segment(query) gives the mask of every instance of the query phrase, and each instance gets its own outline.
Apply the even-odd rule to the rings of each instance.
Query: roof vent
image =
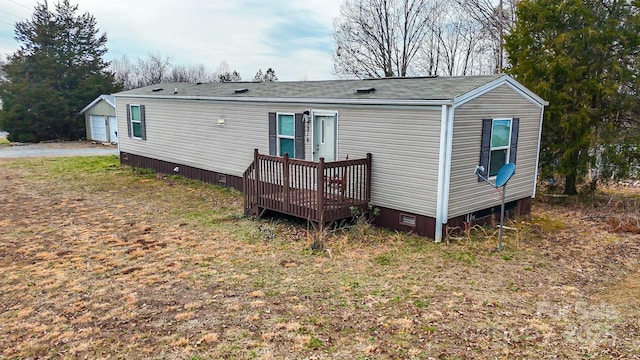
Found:
[[[377,90],[373,87],[364,87],[360,88],[357,88],[356,91],[357,94],[368,94],[376,91]]]
[[[163,90],[163,88],[154,88],[153,87],[152,92],[158,92]]]
[[[235,89],[234,92],[236,94],[240,94],[248,92],[250,90],[247,88],[237,88],[239,89]]]
[[[200,85],[203,83],[201,82],[196,82],[196,85]]]

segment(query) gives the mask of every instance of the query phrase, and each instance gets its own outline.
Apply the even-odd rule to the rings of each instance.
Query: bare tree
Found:
[[[428,0],[345,0],[341,8],[341,16],[334,21],[334,28],[333,37],[336,45],[336,49],[333,57],[335,75],[354,78],[406,76],[413,72],[413,61],[422,45],[432,20],[430,16],[434,4]]]
[[[131,89],[144,86],[166,82],[209,82],[218,81],[218,74],[207,69],[204,64],[190,65],[177,65],[171,66],[170,61],[171,57],[158,54],[151,54],[146,58],[138,58],[135,63],[131,62],[126,56],[112,61],[110,67],[110,71],[114,73],[114,76],[117,82],[123,85],[124,89]]]
[[[114,73],[114,77],[117,82],[123,85],[124,89],[131,89],[144,86],[161,83],[167,80],[170,73],[171,65],[169,56],[163,56],[158,53],[153,54],[149,54],[147,58],[138,58],[134,64],[124,55],[119,59],[113,60],[110,65],[110,70]]]
[[[216,80],[216,74],[207,70],[203,64],[196,65],[176,65],[172,67],[167,80],[173,82],[188,82],[197,83],[212,82]]]
[[[139,85],[137,70],[135,65],[131,63],[127,56],[123,55],[120,59],[116,59],[111,61],[110,66],[110,70],[114,75],[115,81],[123,86],[126,90],[135,88]]]
[[[444,75],[451,76],[483,73],[484,45],[481,38],[480,26],[454,3],[441,3],[433,10],[432,15],[434,19],[431,23],[428,33],[418,55],[417,67],[421,73],[429,75]]]
[[[171,67],[171,58],[168,56],[164,56],[159,53],[150,53],[146,59],[138,59],[137,65],[139,74],[145,84],[159,84],[166,80],[169,74]]]
[[[480,32],[489,44],[487,47],[492,51],[494,66],[493,72],[500,73],[504,66],[504,50],[503,46],[504,40],[504,36],[509,33],[516,21],[516,5],[519,0],[454,0],[466,13],[471,18],[481,25],[482,31]]]
[[[188,65],[171,65],[170,61],[172,57],[156,54],[149,54],[147,58],[138,58],[135,63],[131,62],[126,56],[111,62],[110,71],[114,73],[115,80],[122,84],[125,89],[129,89],[167,82],[184,82],[199,83],[219,81],[224,82],[237,81],[241,80],[240,74],[236,71],[231,71],[228,64],[224,61],[220,64],[217,71],[209,71],[204,64]]]

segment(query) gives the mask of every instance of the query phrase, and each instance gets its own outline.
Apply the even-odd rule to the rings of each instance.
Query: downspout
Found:
[[[448,209],[448,196],[446,196],[445,192],[448,187],[448,174],[449,168],[447,165],[448,161],[447,161],[449,150],[448,142],[449,136],[449,118],[450,106],[442,104],[440,138],[440,144],[438,166],[437,199],[436,200],[435,243],[441,242],[443,237],[442,226],[447,221],[446,216]]]

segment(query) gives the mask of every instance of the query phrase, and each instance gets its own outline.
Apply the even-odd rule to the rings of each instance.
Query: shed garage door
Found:
[[[106,142],[107,140],[107,130],[105,122],[105,117],[100,115],[90,115],[91,131],[91,139],[95,141],[99,141]]]
[[[109,121],[109,128],[110,132],[109,141],[112,143],[116,143],[118,142],[117,135],[117,120],[115,116],[110,116],[108,117]]]

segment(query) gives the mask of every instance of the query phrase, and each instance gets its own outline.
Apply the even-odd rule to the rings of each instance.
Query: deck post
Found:
[[[290,206],[290,193],[289,170],[289,156],[286,152],[283,156],[283,177],[282,181],[283,181],[284,202],[283,206],[285,212],[289,212]]]
[[[324,227],[324,222],[325,212],[324,201],[325,179],[324,174],[325,166],[324,161],[324,157],[321,157],[318,162],[317,181],[317,208],[319,225],[321,229]]]
[[[254,185],[254,193],[255,199],[253,199],[255,202],[257,209],[256,209],[259,214],[260,209],[259,198],[260,200],[259,187],[259,176],[260,172],[259,165],[259,152],[257,148],[255,148],[254,151],[254,167],[255,171],[254,182],[253,187]]]
[[[372,159],[372,154],[367,152],[366,157],[367,168],[366,171],[366,188],[365,193],[367,202],[371,202],[371,195],[372,173],[371,169]]]

